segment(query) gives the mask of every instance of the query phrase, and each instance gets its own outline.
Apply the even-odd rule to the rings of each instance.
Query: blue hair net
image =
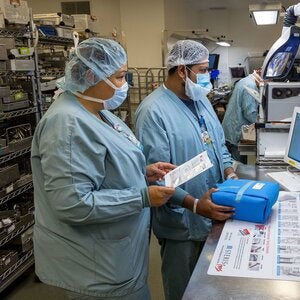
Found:
[[[175,66],[182,65],[192,65],[204,63],[208,62],[209,56],[209,52],[207,48],[200,43],[196,41],[192,40],[178,40],[173,46],[170,51],[166,60],[166,65],[168,70]]]
[[[108,39],[94,38],[90,38],[80,43],[70,55],[69,60],[66,64],[65,71],[65,76],[57,80],[57,86],[66,91],[77,92],[75,91],[83,92],[91,86],[95,85],[100,81],[111,76],[113,74],[122,66],[126,64],[127,58],[125,51],[117,42]]]

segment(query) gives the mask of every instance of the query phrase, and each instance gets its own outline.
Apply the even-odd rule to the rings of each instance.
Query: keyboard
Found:
[[[280,172],[270,172],[266,174],[269,176],[277,182],[286,190],[292,192],[300,192],[300,174],[294,173],[287,171],[284,171]]]

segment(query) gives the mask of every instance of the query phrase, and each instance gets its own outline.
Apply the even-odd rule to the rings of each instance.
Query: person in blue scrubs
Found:
[[[130,300],[151,299],[147,284],[149,231],[150,221],[149,207],[155,207],[163,204],[175,193],[173,188],[158,186],[147,186],[146,181],[152,182],[158,180],[176,166],[166,163],[157,163],[147,166],[141,144],[126,125],[119,118],[109,111],[117,107],[125,100],[128,88],[125,79],[127,58],[124,49],[115,41],[97,38],[92,38],[82,42],[73,52],[66,66],[65,75],[58,83],[60,94],[37,125],[33,138],[31,159],[34,188],[35,216],[34,235],[34,246],[36,274],[42,282],[65,289],[70,299],[115,299]]]
[[[256,122],[258,113],[258,103],[256,99],[247,91],[246,87],[250,88],[255,91],[258,92],[259,83],[263,81],[260,77],[261,69],[257,69],[251,74],[237,82],[234,88],[227,107],[222,124],[225,136],[226,145],[232,156],[235,160],[243,163],[247,162],[246,156],[241,156],[238,148],[238,144],[241,138],[242,134],[242,125],[249,125]]]
[[[158,208],[153,209],[153,230],[161,245],[162,273],[165,297],[166,300],[180,300],[184,292],[211,227],[211,219],[223,221],[232,216],[232,207],[216,206],[211,200],[210,195],[217,182],[221,182],[226,178],[236,178],[232,165],[233,161],[226,147],[222,127],[206,95],[211,89],[210,77],[208,71],[208,62],[209,52],[203,45],[195,41],[185,40],[176,42],[168,55],[167,60],[168,77],[165,83],[144,99],[136,111],[135,120],[136,135],[143,145],[147,163],[162,161],[180,165],[206,150],[213,165],[213,167],[193,178],[180,186],[183,203],[189,199],[193,204],[194,209],[190,210],[170,202]],[[197,199],[209,193],[205,199]]]

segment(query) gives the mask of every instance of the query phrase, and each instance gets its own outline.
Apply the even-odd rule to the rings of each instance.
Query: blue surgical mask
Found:
[[[104,81],[113,88],[115,89],[114,95],[109,99],[105,100],[103,104],[104,105],[104,109],[109,110],[113,110],[117,108],[123,103],[127,96],[128,89],[128,85],[126,81],[125,83],[122,87],[118,88],[107,79]]]
[[[209,73],[207,73],[201,74],[203,73],[196,74],[191,70],[189,71],[193,72],[196,75],[197,79],[197,83],[195,83],[188,77],[186,78],[185,83],[185,92],[188,97],[194,101],[199,101],[204,97],[211,91],[212,87],[211,83],[210,82],[210,77]],[[200,83],[200,81],[206,82],[206,84],[204,87],[204,83]],[[209,83],[207,83],[207,82],[207,77],[209,81]],[[198,80],[199,77],[199,82]]]
[[[117,108],[123,103],[127,96],[128,89],[128,85],[126,81],[123,86],[119,88],[114,85],[109,79],[105,79],[104,81],[113,88],[114,88],[114,95],[110,98],[106,100],[103,100],[98,98],[87,96],[77,92],[74,92],[75,95],[83,99],[99,103],[103,103],[104,109],[108,110],[112,110]]]
[[[198,84],[203,87],[208,88],[208,87],[212,88],[212,86],[210,80],[210,74],[208,73],[201,74],[203,73],[197,73],[196,76],[197,80],[197,84]]]

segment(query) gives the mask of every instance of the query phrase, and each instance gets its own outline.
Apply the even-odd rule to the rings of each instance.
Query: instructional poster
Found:
[[[225,224],[213,257],[208,270],[208,275],[214,275],[244,277],[300,281],[300,193],[280,192],[277,203],[273,207],[272,214],[266,224],[257,224],[249,222],[234,220],[227,220]]]

